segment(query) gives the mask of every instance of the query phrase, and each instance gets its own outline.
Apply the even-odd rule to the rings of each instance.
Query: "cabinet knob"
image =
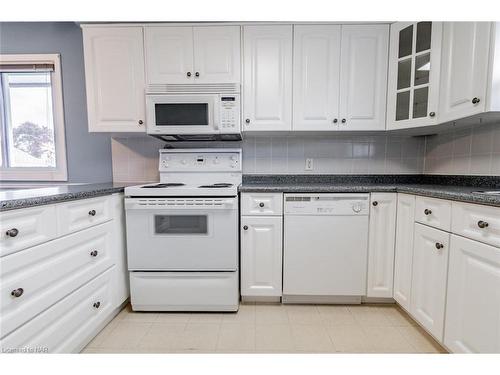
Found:
[[[248,117],[246,120],[245,118],[245,123],[249,124],[250,123],[250,119]]]
[[[263,202],[260,202],[259,205],[259,207],[263,208],[265,205]]]
[[[198,77],[200,76],[200,73],[199,72],[195,72],[195,76]]]
[[[477,97],[474,97],[472,100],[472,104],[478,104],[480,101],[481,100]]]
[[[489,226],[489,223],[485,221],[480,220],[477,224],[479,228],[483,229]]]
[[[93,306],[94,308],[98,309],[100,307],[101,303],[98,301],[94,303]]]
[[[190,72],[188,72],[186,73],[187,77],[191,77],[192,73]]]
[[[244,225],[243,228],[244,230],[248,230],[248,226],[246,225]]]
[[[338,119],[336,118],[334,119],[333,120],[334,125],[335,124],[338,123]]]
[[[98,253],[98,251],[96,250],[94,250],[90,252],[90,255],[93,257],[97,257]]]
[[[436,249],[440,249],[444,248],[444,245],[440,243],[436,243],[435,245]]]
[[[91,210],[88,212],[89,216],[95,216],[96,215],[96,211],[95,210]]]
[[[6,236],[11,237],[16,237],[18,235],[19,231],[17,228],[13,228],[6,231]]]
[[[373,206],[377,206],[378,204],[378,202],[377,201],[373,201],[372,204]]]
[[[14,290],[11,293],[12,296],[17,298],[21,296],[24,292],[23,288],[18,288]]]
[[[429,115],[431,117],[435,117],[436,113],[434,112],[430,112]]]
[[[143,120],[139,120],[138,123],[139,125],[143,125]]]
[[[344,118],[340,121],[344,124],[346,123],[346,119]]]
[[[429,215],[433,213],[432,212],[430,209],[425,209],[424,212],[425,215]]]

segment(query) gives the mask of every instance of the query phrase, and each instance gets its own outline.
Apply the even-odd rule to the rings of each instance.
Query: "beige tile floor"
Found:
[[[82,352],[87,353],[332,353],[336,352],[351,353],[445,353],[444,349],[418,326],[405,312],[395,305],[356,305],[350,306],[328,305],[298,305],[242,304],[238,313],[155,313],[133,312],[128,305],[94,338]]]

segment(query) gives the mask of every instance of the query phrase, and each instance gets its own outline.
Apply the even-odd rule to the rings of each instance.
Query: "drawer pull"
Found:
[[[244,230],[248,230],[248,226],[246,225],[244,225],[243,228]]]
[[[13,228],[11,229],[10,229],[6,231],[6,235],[10,237],[16,237],[18,235],[19,231],[17,228]]]
[[[259,205],[259,207],[263,208],[265,204],[262,202],[260,202]]]
[[[437,250],[444,248],[444,245],[440,243],[436,243],[435,245],[436,249],[439,249]]]
[[[98,251],[96,250],[94,250],[90,252],[90,255],[93,257],[97,257],[98,253]]]
[[[99,302],[95,302],[93,305],[94,308],[98,309],[100,307],[101,303],[98,301]]]
[[[12,296],[17,298],[21,296],[24,292],[23,288],[18,288],[14,290],[11,293]]]
[[[372,204],[373,206],[377,206],[378,204],[378,202],[377,201],[373,201]]]
[[[489,223],[484,221],[480,220],[477,224],[479,228],[483,229],[489,226]]]
[[[91,216],[95,216],[96,215],[96,211],[95,210],[91,210],[87,213]]]
[[[424,212],[425,215],[429,215],[432,214],[432,210],[428,209],[425,209]]]

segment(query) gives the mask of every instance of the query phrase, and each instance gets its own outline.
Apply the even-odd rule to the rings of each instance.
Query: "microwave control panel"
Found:
[[[220,127],[222,133],[227,132],[240,132],[240,96],[237,94],[221,94],[219,97],[220,109],[219,107],[220,119]]]

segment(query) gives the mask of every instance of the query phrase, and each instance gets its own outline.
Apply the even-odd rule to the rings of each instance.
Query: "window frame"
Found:
[[[62,82],[60,58],[60,54],[0,54],[0,63],[5,64],[24,64],[28,63],[33,64],[54,64],[54,70],[51,75],[52,91],[52,104],[54,129],[56,168],[44,167],[10,167],[0,166],[0,181],[59,181],[67,181],[67,166],[63,99]],[[8,152],[8,150],[3,150],[3,148],[7,143],[2,141],[2,153]],[[1,101],[0,105],[4,105],[3,99],[0,95]],[[5,135],[1,132],[0,137]]]

